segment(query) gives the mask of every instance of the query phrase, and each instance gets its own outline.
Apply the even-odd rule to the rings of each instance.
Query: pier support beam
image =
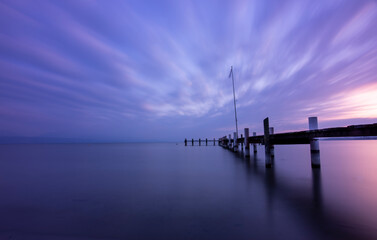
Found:
[[[199,137],[199,146],[201,146],[201,139]]]
[[[272,167],[272,163],[270,147],[269,130],[269,118],[265,118],[264,121],[264,135],[265,153],[265,162],[266,168],[270,168]]]
[[[243,151],[244,142],[241,142],[241,147],[240,145],[241,149],[240,147],[241,151]],[[243,138],[243,135],[241,133],[241,138]]]
[[[206,146],[208,146],[208,139],[206,137],[205,143],[206,141]]]
[[[192,146],[194,146],[194,139],[192,139]]]
[[[184,142],[186,147],[187,145],[187,138],[186,137]]]
[[[271,144],[270,147],[270,153],[272,158],[274,158],[275,154],[274,153],[274,145]],[[272,135],[274,134],[274,128],[273,127],[269,127],[269,134]]]
[[[257,146],[254,142],[253,147],[254,154],[255,153],[257,153]],[[256,132],[253,132],[253,136],[256,136]]]
[[[245,136],[244,140],[245,146],[245,157],[250,157],[249,138],[249,128],[244,128],[244,132]]]
[[[233,151],[236,152],[238,151],[238,145],[237,141],[238,137],[236,132],[234,132],[234,138],[233,147]]]
[[[311,161],[312,168],[320,168],[320,157],[319,140],[314,138],[310,140]],[[309,124],[309,130],[317,130],[318,128],[318,118],[316,117],[310,117],[308,118]]]

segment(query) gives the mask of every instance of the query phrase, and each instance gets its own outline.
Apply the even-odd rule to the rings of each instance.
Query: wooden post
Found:
[[[187,145],[187,138],[186,137],[184,142],[186,147]]]
[[[254,142],[253,147],[254,154],[255,153],[257,153],[257,146]],[[256,132],[253,132],[253,136],[256,136]]]
[[[243,151],[243,148],[244,142],[245,141],[241,142],[241,151]],[[241,133],[241,138],[242,140],[243,136]]]
[[[273,146],[271,143],[270,148],[271,157],[274,158],[274,144]],[[269,134],[272,135],[274,134],[274,128],[273,127],[269,127]]]
[[[206,146],[208,146],[208,139],[206,137]]]
[[[234,132],[234,138],[233,151],[236,152],[238,151],[238,147],[237,138],[238,140],[237,132]]]
[[[320,154],[319,143],[318,139],[311,139],[310,142],[311,160],[312,169],[313,168],[320,168]],[[309,124],[309,130],[317,130],[318,128],[318,118],[316,117],[310,117],[308,118]]]
[[[245,148],[245,157],[250,157],[249,141],[249,128],[244,128],[245,140],[244,138]]]
[[[266,168],[271,168],[272,166],[271,154],[270,149],[269,129],[269,118],[265,118],[264,121],[264,136],[265,154],[265,162]]]
[[[199,137],[199,146],[201,146],[201,139]]]
[[[194,139],[192,139],[192,146],[194,146]]]
[[[213,142],[214,140],[214,147],[216,145],[215,142],[216,144],[216,139],[214,138]]]

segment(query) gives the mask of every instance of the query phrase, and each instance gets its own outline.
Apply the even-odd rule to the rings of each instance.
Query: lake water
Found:
[[[219,146],[185,146],[181,143],[177,144],[40,144],[0,145],[0,239],[29,239],[33,240],[70,239],[228,239],[377,239],[377,140],[372,140],[358,141],[320,141],[321,169],[311,169],[309,145],[275,146],[274,168],[265,169],[263,146],[258,146],[258,153],[247,160],[240,154],[235,154]]]

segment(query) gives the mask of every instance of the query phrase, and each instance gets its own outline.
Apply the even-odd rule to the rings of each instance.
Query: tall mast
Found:
[[[236,129],[237,139],[238,137],[238,125],[237,118],[236,103],[235,91],[234,82],[233,69],[232,65],[231,68],[229,76],[229,78],[231,74],[232,76],[233,89],[234,103],[235,115]]]

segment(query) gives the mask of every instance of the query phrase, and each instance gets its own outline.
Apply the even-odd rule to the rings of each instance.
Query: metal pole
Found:
[[[235,115],[236,129],[237,139],[238,137],[238,127],[237,118],[236,105],[235,90],[234,83],[233,68],[231,65],[231,71],[230,73],[232,76],[233,89],[234,101]]]

